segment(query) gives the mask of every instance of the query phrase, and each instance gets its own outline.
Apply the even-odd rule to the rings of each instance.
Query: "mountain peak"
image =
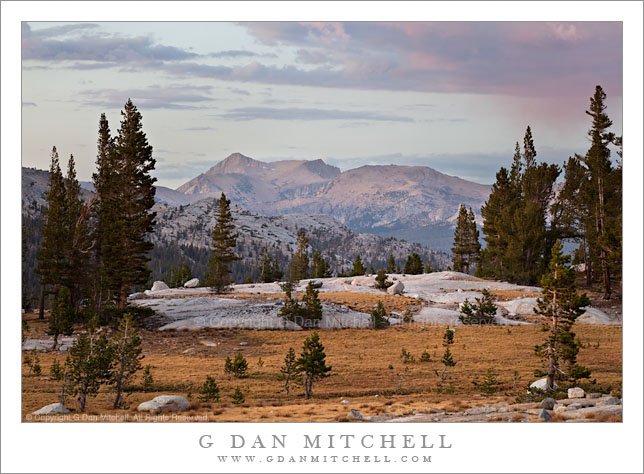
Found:
[[[236,174],[243,173],[251,169],[262,167],[264,163],[246,156],[237,152],[230,155],[222,161],[218,163],[208,171],[212,173],[223,174]]]

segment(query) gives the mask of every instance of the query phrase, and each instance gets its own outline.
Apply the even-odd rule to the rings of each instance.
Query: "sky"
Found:
[[[568,156],[588,150],[590,118],[584,113],[597,83],[604,88],[614,133],[622,135],[622,23],[616,22],[404,22],[285,23],[149,22],[65,23],[26,22],[22,23],[22,165],[48,170],[52,145],[57,147],[63,163],[73,153],[80,180],[90,180],[94,168],[99,115],[105,112],[115,135],[123,106],[130,97],[143,116],[143,128],[154,151],[158,184],[175,188],[237,151],[264,162],[285,159],[319,159],[345,170],[365,165],[392,164],[429,166],[441,172],[485,184],[493,183],[499,167],[510,165],[516,140],[521,142],[526,128],[530,124],[539,159],[562,165]]]

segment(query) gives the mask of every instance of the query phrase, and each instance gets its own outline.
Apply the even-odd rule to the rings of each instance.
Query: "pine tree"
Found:
[[[284,389],[287,395],[289,394],[290,390],[290,384],[292,380],[296,377],[297,373],[296,355],[293,348],[289,348],[284,360],[284,365],[280,368],[280,372],[284,379]]]
[[[115,386],[116,393],[114,401],[114,408],[119,408],[122,404],[122,392],[124,388],[132,379],[137,371],[141,369],[141,360],[143,359],[141,342],[136,325],[133,318],[130,314],[126,313],[119,322],[118,330],[113,338],[113,354],[116,365],[112,382]]]
[[[460,205],[454,236],[454,245],[451,250],[453,254],[452,265],[453,270],[457,272],[464,272],[466,265],[466,257],[468,250],[468,235],[469,231],[467,210],[464,205]]]
[[[239,387],[236,387],[236,388],[232,396],[231,395],[232,401],[233,403],[239,405],[244,403],[245,401],[245,397],[242,391]]]
[[[90,205],[84,205],[81,198],[81,188],[76,176],[75,163],[72,154],[69,159],[65,185],[65,227],[67,232],[66,239],[66,265],[63,283],[69,288],[70,300],[72,307],[75,311],[79,310],[81,298],[86,294],[88,287],[87,282],[89,274],[88,270],[90,257],[93,246],[90,223]]]
[[[326,278],[331,277],[330,267],[328,263],[322,256],[320,252],[316,250],[313,255],[311,272],[313,278]]]
[[[94,222],[92,238],[94,242],[93,262],[92,269],[93,273],[92,282],[92,300],[95,316],[102,318],[103,307],[114,303],[114,291],[110,287],[109,283],[110,269],[119,266],[117,249],[110,244],[116,241],[121,233],[122,222],[118,217],[118,188],[115,182],[116,178],[116,161],[114,140],[111,135],[108,121],[104,113],[100,116],[97,148],[96,171],[92,176],[96,195],[91,204],[91,214]]]
[[[387,271],[388,274],[395,273],[396,267],[394,256],[391,254],[390,254],[388,259],[388,263],[386,271]]]
[[[423,274],[424,266],[421,257],[414,251],[407,259],[404,266],[403,272],[406,274]]]
[[[56,295],[52,309],[47,334],[53,336],[54,340],[52,350],[56,350],[58,343],[58,339],[60,335],[70,336],[73,332],[73,324],[76,314],[72,307],[69,294],[67,287],[61,286],[58,295]]]
[[[112,379],[114,359],[112,346],[104,334],[99,337],[96,333],[94,324],[90,324],[87,333],[81,333],[70,350],[70,356],[65,364],[69,379],[69,392],[74,395],[79,395],[78,399],[80,412],[85,409],[87,397],[96,395],[101,385]]]
[[[213,244],[212,253],[209,266],[209,270],[206,279],[206,284],[211,287],[215,292],[220,293],[228,291],[229,287],[232,282],[229,276],[232,272],[230,268],[231,263],[239,259],[235,252],[237,234],[233,233],[235,228],[230,208],[230,199],[229,201],[223,192],[217,203],[216,222],[212,232]]]
[[[470,273],[474,266],[478,265],[480,258],[481,245],[479,239],[479,232],[477,228],[475,217],[471,207],[468,212],[467,220],[468,224],[468,248],[466,268],[466,273],[470,274]]]
[[[478,276],[488,276],[528,284],[536,283],[545,270],[550,256],[548,251],[556,233],[556,229],[547,227],[546,219],[553,194],[553,186],[560,172],[558,165],[538,164],[531,130],[528,126],[524,138],[524,153],[520,154],[520,148],[516,146],[511,173],[502,167],[497,176],[497,180],[488,199],[482,210],[484,221],[483,227],[487,248],[482,252],[477,272]]]
[[[259,281],[265,283],[270,283],[275,281],[273,270],[273,262],[271,257],[266,246],[262,247],[262,253],[260,258],[258,272],[259,270]]]
[[[297,249],[292,258],[289,268],[289,279],[295,282],[309,278],[309,258],[307,254],[307,250],[309,245],[308,239],[306,236],[305,230],[303,228],[298,231],[297,242]]]
[[[470,303],[467,297],[462,305],[461,304],[459,319],[463,325],[479,325],[496,324],[495,315],[498,307],[493,303],[491,295],[488,290],[483,289],[481,298],[475,298],[475,303]]]
[[[67,262],[66,257],[67,231],[65,227],[66,219],[66,196],[64,179],[60,167],[58,154],[54,146],[51,153],[51,162],[49,174],[49,186],[45,194],[47,205],[44,211],[44,223],[40,250],[38,254],[36,272],[41,276],[40,319],[44,319],[44,299],[49,287],[52,287],[52,293],[57,294],[62,282],[61,275],[65,275]]]
[[[326,357],[324,347],[320,341],[318,332],[314,332],[311,336],[304,341],[301,354],[296,363],[297,371],[303,375],[303,383],[305,391],[305,398],[308,399],[311,397],[313,384],[323,378],[328,377],[331,370],[331,366],[327,366],[325,361]]]
[[[357,255],[354,261],[352,269],[350,276],[361,276],[365,274],[366,270],[362,262],[360,255]]]
[[[200,389],[200,396],[199,398],[201,402],[219,401],[220,397],[220,390],[214,378],[210,376],[206,376],[206,380]]]
[[[309,328],[318,327],[322,318],[322,306],[319,299],[319,291],[314,286],[312,281],[309,281],[307,285],[305,293],[302,298],[302,313],[303,319],[301,327]]]
[[[109,288],[114,297],[119,308],[125,308],[128,292],[135,287],[146,283],[150,274],[147,264],[148,260],[147,252],[153,248],[153,244],[146,240],[147,234],[152,232],[156,213],[150,211],[154,203],[155,188],[153,183],[157,180],[149,174],[154,168],[156,161],[152,156],[152,149],[142,128],[142,117],[132,102],[128,100],[121,114],[123,118],[115,141],[112,164],[106,189],[108,214],[103,231],[104,246],[103,263]]]
[[[454,271],[469,273],[473,266],[478,262],[480,253],[481,246],[479,240],[479,234],[476,225],[475,217],[471,207],[468,212],[466,207],[461,205],[459,209],[459,214],[457,219],[457,223],[454,235],[454,247],[451,249],[454,256],[452,260]]]
[[[370,327],[374,329],[383,329],[390,326],[389,320],[387,317],[385,308],[381,301],[379,300],[375,309],[371,311],[370,323]]]
[[[597,248],[597,257],[601,273],[604,292],[604,299],[610,299],[612,292],[609,259],[609,255],[614,249],[615,244],[611,245],[610,230],[612,222],[620,211],[610,213],[609,202],[617,187],[621,190],[621,169],[617,180],[611,180],[611,176],[614,172],[610,158],[611,153],[608,145],[616,140],[614,133],[608,131],[613,123],[605,112],[606,107],[604,103],[606,95],[601,86],[597,85],[593,96],[590,100],[590,109],[585,113],[592,118],[592,128],[587,132],[591,139],[591,146],[585,157],[584,162],[588,170],[589,186],[588,201],[594,223],[593,233],[590,237],[592,245]],[[621,205],[617,203],[616,209],[621,209]],[[621,241],[618,245],[621,249]]]
[[[443,364],[443,369],[440,374],[439,388],[443,388],[442,387],[447,378],[447,369],[456,365],[451,352],[449,348],[450,345],[454,344],[454,330],[448,327],[445,331],[443,338],[443,345],[445,349],[444,353],[441,359],[441,363]]]
[[[477,276],[505,278],[506,258],[506,253],[508,245],[507,228],[509,217],[512,213],[513,203],[518,199],[518,187],[514,186],[512,180],[508,174],[507,169],[502,167],[496,175],[496,180],[486,203],[482,206],[481,211],[484,221],[482,229],[486,243],[486,247],[481,253],[480,263],[477,269]],[[520,167],[520,163],[512,169]]]
[[[544,362],[545,372],[539,372],[538,376],[547,375],[546,391],[553,389],[555,380],[565,380],[571,377],[576,378],[583,378],[590,375],[590,371],[586,368],[577,364],[576,359],[580,346],[572,331],[572,327],[575,321],[584,311],[584,307],[591,303],[585,294],[579,296],[576,290],[575,273],[568,265],[570,261],[570,255],[563,255],[563,245],[557,240],[552,249],[552,258],[549,265],[549,272],[542,277],[541,282],[543,297],[537,300],[538,307],[535,312],[543,317],[544,331],[550,331],[549,337],[542,344],[535,346],[535,353],[541,357]]]
[[[388,275],[386,274],[384,269],[380,269],[377,274],[375,278],[376,283],[375,288],[385,290],[389,287],[393,285],[393,281],[388,281]]]

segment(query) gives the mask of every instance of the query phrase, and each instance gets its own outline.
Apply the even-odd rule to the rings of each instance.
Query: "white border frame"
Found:
[[[642,472],[642,129],[642,15],[642,2],[305,2],[155,2],[153,7],[150,2],[2,2],[2,110],[1,176],[2,214],[2,422],[2,472],[112,472],[127,471],[150,472],[212,471],[315,472],[343,469],[358,472],[416,471],[533,472],[556,470],[574,472]],[[124,21],[174,21],[193,20],[349,20],[568,21],[623,21],[624,45],[624,121],[623,125],[625,154],[624,251],[624,422],[615,424],[433,424],[215,424],[40,424],[20,423],[20,372],[19,319],[12,316],[20,313],[20,220],[20,125],[21,107],[20,82],[20,21]],[[264,464],[218,464],[215,459],[220,449],[199,449],[197,442],[200,434],[214,434],[217,443],[228,433],[288,433],[291,444],[299,443],[301,433],[446,434],[455,447],[432,452],[433,464]],[[292,449],[287,452],[266,454],[299,455],[302,450]],[[350,454],[382,454],[361,450],[352,450]]]

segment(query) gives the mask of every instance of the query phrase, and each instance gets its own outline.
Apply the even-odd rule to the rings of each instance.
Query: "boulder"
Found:
[[[596,401],[596,405],[599,406],[615,405],[619,405],[621,404],[621,400],[615,397],[602,397]]]
[[[148,411],[154,413],[179,411],[179,412],[187,410],[190,404],[190,402],[185,398],[181,396],[171,395],[161,395],[163,396],[158,396],[151,400],[140,404],[137,408],[137,411]]]
[[[168,290],[169,288],[167,284],[165,282],[161,281],[155,281],[152,286],[151,291],[154,292],[164,290]]]
[[[585,397],[591,399],[596,399],[601,397],[601,394],[599,393],[587,393],[586,392]]]
[[[554,410],[555,413],[559,413],[568,411],[568,407],[564,405],[557,404]]]
[[[388,288],[387,291],[390,294],[402,295],[402,294],[404,290],[404,286],[402,282],[401,281],[397,281],[396,283]]]
[[[542,390],[540,391],[545,391],[546,387],[547,378],[543,378],[533,382],[530,386],[530,388],[535,389]],[[554,383],[554,388],[558,388],[558,384]]]
[[[539,413],[538,415],[538,419],[543,419],[545,423],[546,422],[549,422],[551,418],[551,416],[546,409],[542,409]]]
[[[540,408],[547,410],[553,410],[554,407],[556,403],[556,400],[552,398],[548,397],[541,401],[540,406]]]
[[[343,404],[348,404],[349,402],[348,400],[344,399],[340,402]]]
[[[579,387],[568,388],[568,397],[569,399],[578,398],[584,398],[585,393],[583,389]]]
[[[351,285],[355,286],[359,286],[360,284],[360,280],[359,282],[358,278],[354,278],[351,282]]]
[[[349,412],[348,417],[350,419],[357,420],[361,420],[363,419],[363,415],[358,411],[354,409],[353,409]]]
[[[62,414],[69,413],[69,410],[66,409],[62,403],[55,403],[45,406],[31,414],[36,415],[45,415]]]
[[[198,278],[194,278],[189,280],[183,285],[185,288],[194,288],[198,287],[200,282]]]

